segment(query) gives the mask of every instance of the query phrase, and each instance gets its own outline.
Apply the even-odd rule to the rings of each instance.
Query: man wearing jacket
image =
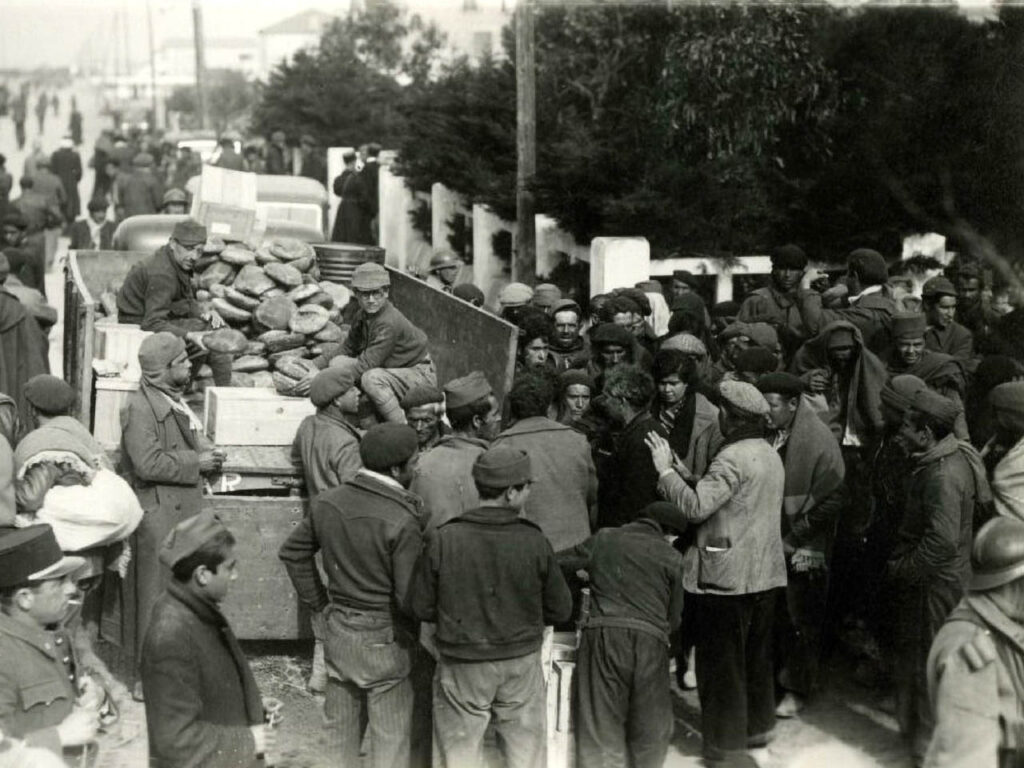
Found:
[[[71,239],[69,250],[111,250],[113,234],[116,228],[114,223],[106,218],[108,203],[105,198],[90,200],[87,206],[88,217],[73,222],[68,229],[68,233]]]
[[[325,625],[323,641],[328,674],[324,713],[330,732],[332,751],[339,766],[358,766],[365,722],[371,758],[363,764],[375,768],[391,768],[410,764],[414,695],[410,676],[417,647],[413,627],[406,614],[411,579],[422,544],[422,513],[419,499],[407,491],[417,454],[417,433],[405,424],[379,424],[370,429],[359,444],[363,466],[349,482],[320,494],[313,502],[310,514],[300,522],[278,552],[300,599]],[[313,558],[320,551],[328,581],[326,590]]]
[[[539,768],[544,764],[546,701],[540,655],[544,627],[567,620],[572,608],[571,597],[552,550],[538,527],[520,516],[528,497],[532,475],[530,457],[522,450],[496,446],[479,456],[472,473],[482,505],[438,528],[419,561],[411,595],[411,607],[419,620],[437,623],[436,644],[440,654],[434,682],[434,765],[438,768],[474,768],[484,764],[483,736],[493,716],[506,764],[515,768]]]
[[[212,513],[203,512],[183,520],[170,531],[160,546],[159,560],[174,576],[155,606],[143,649],[141,671],[144,689],[150,765],[154,768],[255,768],[264,764],[263,755],[275,746],[276,734],[264,721],[262,697],[238,642],[219,607],[237,576],[234,537]]]

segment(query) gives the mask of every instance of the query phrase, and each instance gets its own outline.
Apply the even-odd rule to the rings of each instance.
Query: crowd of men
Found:
[[[579,632],[574,700],[579,765],[661,766],[673,735],[672,682],[698,692],[704,760],[719,765],[757,765],[779,718],[799,717],[823,690],[839,653],[860,661],[857,677],[893,694],[894,711],[914,762],[929,766],[998,766],[1020,759],[1024,619],[1024,400],[1017,310],[1004,314],[986,272],[961,257],[919,291],[875,250],[857,249],[839,280],[813,271],[798,246],[774,250],[770,283],[736,303],[705,304],[699,278],[684,271],[581,301],[550,284],[502,288],[497,313],[519,329],[518,357],[510,390],[475,368],[439,382],[428,336],[390,300],[390,274],[371,262],[353,271],[346,341],[297,387],[317,408],[298,428],[292,454],[305,480],[310,510],[280,547],[279,557],[312,621],[316,642],[309,688],[323,694],[329,749],[339,765],[483,766],[486,730],[492,726],[508,766],[543,765],[547,715],[542,653],[546,627]],[[152,765],[240,766],[273,760],[277,721],[219,607],[237,576],[234,536],[201,506],[203,478],[219,471],[225,457],[203,434],[187,401],[194,366],[221,354],[202,340],[222,322],[196,302],[190,275],[208,233],[188,219],[177,224],[167,245],[132,269],[116,299],[120,318],[152,331],[138,350],[143,382],[122,409],[121,471],[144,513],[127,544],[66,556],[47,524],[0,530],[0,730],[25,744],[79,760],[112,713],[110,688],[76,661],[75,628],[93,616],[131,659],[134,693],[145,702]],[[106,456],[71,414],[75,397],[69,385],[28,365],[32,319],[23,309],[15,325],[0,325],[0,385],[0,506],[6,526],[45,507],[48,492],[86,482]],[[431,280],[454,297],[480,306],[479,290],[456,284],[459,258],[441,251],[431,260]],[[0,318],[18,315],[18,299],[0,290]],[[89,565],[92,588],[81,601],[73,583]]]

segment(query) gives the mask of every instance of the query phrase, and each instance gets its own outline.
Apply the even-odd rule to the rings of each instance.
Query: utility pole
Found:
[[[193,0],[193,16],[196,71],[197,107],[199,123],[199,128],[206,128],[205,56],[201,0]]]
[[[535,283],[536,261],[536,247],[534,197],[531,187],[536,171],[535,48],[533,8],[532,0],[517,0],[515,13],[516,29],[517,161],[517,187],[516,191],[518,235],[516,252],[513,257],[512,280],[531,284]]]
[[[158,113],[158,106],[156,85],[155,54],[151,2],[147,0],[146,5],[146,12],[148,32],[150,75],[151,99],[151,110],[150,131],[157,129]]]

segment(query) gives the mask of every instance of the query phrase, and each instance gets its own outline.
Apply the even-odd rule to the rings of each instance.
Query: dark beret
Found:
[[[395,466],[403,464],[413,456],[418,448],[418,438],[415,430],[405,424],[389,422],[376,425],[370,428],[363,437],[359,446],[360,456],[365,467],[373,471],[384,472]]]
[[[697,288],[699,284],[695,275],[688,270],[675,270],[672,274],[672,279],[682,282],[688,285],[692,288]]]
[[[400,404],[402,408],[406,410],[431,404],[439,404],[443,402],[444,398],[440,390],[434,387],[426,386],[418,386],[409,390],[403,397]]]
[[[888,270],[884,257],[875,250],[864,248],[852,250],[847,259],[848,266],[858,274],[862,281],[872,284],[884,284],[888,279]]]
[[[25,398],[36,408],[45,414],[66,414],[75,401],[76,394],[73,388],[61,378],[48,374],[39,374],[27,380],[24,390]]]
[[[771,252],[770,256],[773,269],[806,269],[808,262],[807,256],[801,248],[793,244],[787,244],[776,248]]]
[[[741,351],[735,358],[735,370],[756,373],[765,373],[776,370],[778,364],[778,360],[775,354],[761,346],[753,346]]]
[[[612,323],[604,323],[595,327],[591,334],[591,342],[596,345],[603,345],[612,344],[630,348],[634,343],[634,337],[626,328]]]
[[[804,391],[804,383],[799,377],[787,372],[772,372],[761,376],[758,380],[756,386],[762,394],[775,393],[790,397],[800,396]]]

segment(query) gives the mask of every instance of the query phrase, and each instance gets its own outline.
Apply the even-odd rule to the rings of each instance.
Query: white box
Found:
[[[316,412],[316,407],[306,398],[285,397],[270,389],[258,389],[234,387],[210,387],[205,390],[204,423],[207,436],[218,445],[291,445],[301,421],[307,416]]]

